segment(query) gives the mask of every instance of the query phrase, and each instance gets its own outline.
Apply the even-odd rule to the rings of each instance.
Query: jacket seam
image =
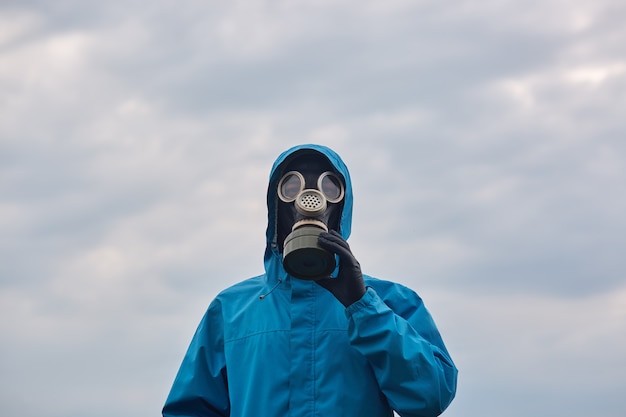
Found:
[[[348,330],[345,328],[325,328],[323,329],[319,329],[315,330],[316,334],[324,333],[325,332],[345,332]]]
[[[258,332],[253,333],[249,335],[239,337],[230,339],[224,341],[224,344],[226,344],[246,339],[248,338],[271,333],[287,333],[291,330],[288,329],[284,329],[286,330],[274,330]]]

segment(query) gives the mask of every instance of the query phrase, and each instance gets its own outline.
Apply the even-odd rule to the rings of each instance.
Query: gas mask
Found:
[[[291,232],[284,238],[283,247],[283,266],[288,273],[297,278],[308,280],[315,280],[328,277],[336,267],[335,256],[319,246],[318,239],[321,232],[328,231],[331,227],[337,230],[344,196],[344,185],[339,176],[330,171],[324,171],[318,175],[323,169],[309,169],[291,170],[284,174],[278,183],[279,215],[283,230],[291,224]]]

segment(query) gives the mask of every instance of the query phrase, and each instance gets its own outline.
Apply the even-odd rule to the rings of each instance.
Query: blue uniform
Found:
[[[342,160],[330,149],[315,145],[304,145],[293,148],[279,156],[272,169],[268,191],[268,222],[264,274],[244,281],[220,293],[210,305],[192,340],[163,409],[163,416],[300,417],[383,417],[392,416],[394,410],[403,417],[427,417],[440,415],[453,399],[456,390],[457,370],[430,315],[419,296],[404,286],[364,275],[367,292],[360,300],[346,308],[329,292],[314,282],[292,278],[284,271],[276,241],[276,187],[280,177],[279,166],[292,153],[304,147],[323,152],[345,180],[346,190],[339,231],[345,239],[349,237],[352,213],[352,192],[349,174]]]

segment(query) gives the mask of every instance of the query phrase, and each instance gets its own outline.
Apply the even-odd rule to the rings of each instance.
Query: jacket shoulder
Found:
[[[368,275],[364,275],[365,285],[373,288],[381,297],[385,294],[389,294],[391,296],[413,296],[421,299],[417,293],[412,289],[402,284],[392,281],[382,279],[374,277]]]
[[[373,288],[382,301],[397,313],[402,315],[409,314],[415,310],[423,308],[423,300],[414,290],[402,284],[395,282],[364,275],[365,285]]]
[[[246,279],[231,286],[219,292],[215,300],[223,300],[223,301],[235,298],[246,297],[252,296],[257,293],[262,293],[265,288],[267,288],[267,283],[264,274]]]

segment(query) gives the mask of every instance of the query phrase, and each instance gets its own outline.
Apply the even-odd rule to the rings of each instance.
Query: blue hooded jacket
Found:
[[[265,274],[246,280],[223,291],[213,301],[201,321],[185,356],[163,410],[163,416],[300,417],[391,417],[394,409],[401,417],[428,417],[440,415],[453,399],[456,390],[457,370],[448,353],[433,320],[417,294],[402,285],[364,275],[367,293],[358,301],[346,308],[329,292],[314,282],[292,278],[284,270],[276,239],[277,184],[285,161],[297,151],[308,149],[323,153],[345,180],[346,190],[339,231],[346,240],[350,234],[353,197],[348,170],[338,155],[328,148],[316,145],[300,145],[280,154],[272,169],[267,197],[268,211],[267,245],[264,258]]]

